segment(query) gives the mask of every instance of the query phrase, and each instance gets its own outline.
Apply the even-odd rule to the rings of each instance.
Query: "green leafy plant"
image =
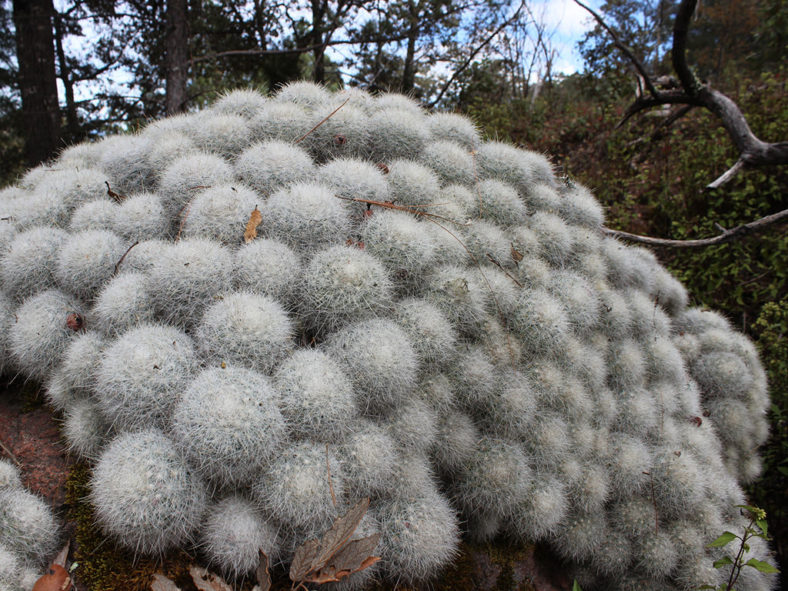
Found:
[[[734,559],[727,554],[713,563],[714,567],[718,569],[730,566],[731,570],[727,582],[723,583],[717,587],[710,585],[703,585],[698,589],[711,589],[719,591],[733,591],[742,571],[746,567],[751,567],[765,574],[772,574],[779,573],[779,570],[767,562],[754,558],[745,559],[751,548],[749,543],[754,537],[769,541],[765,510],[747,505],[736,505],[749,514],[750,520],[741,536],[727,530],[711,543],[708,547],[717,548],[722,548],[727,546],[735,540],[739,540],[739,546]]]

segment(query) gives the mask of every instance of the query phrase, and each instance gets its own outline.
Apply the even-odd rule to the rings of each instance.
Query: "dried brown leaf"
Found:
[[[67,571],[61,566],[57,564],[52,564],[49,568],[47,573],[39,578],[35,583],[33,587],[33,591],[66,591],[72,587],[72,582]]]
[[[296,549],[291,565],[289,575],[291,580],[296,581],[302,581],[315,567],[316,560],[320,552],[320,542],[316,539],[312,539],[306,541]]]
[[[244,242],[249,243],[257,237],[257,227],[262,223],[262,215],[257,206],[254,209],[251,213],[244,232]]]
[[[260,562],[256,570],[256,578],[258,583],[255,587],[256,590],[261,591],[269,591],[272,584],[269,568],[269,559],[265,552],[260,548],[259,553]]]
[[[372,555],[379,542],[380,534],[375,534],[370,536],[348,542],[322,567],[309,575],[305,581],[320,584],[328,582],[337,582],[343,578],[367,568],[381,559]]]
[[[153,574],[153,579],[151,583],[151,591],[180,591],[179,587],[171,580],[162,574],[158,573]]]
[[[232,588],[220,577],[199,566],[193,565],[189,568],[189,572],[197,588],[201,591],[232,591]]]
[[[320,540],[308,540],[297,549],[291,565],[290,578],[296,582],[304,582],[311,575],[322,568],[341,550],[355,530],[368,509],[369,499],[365,497],[344,515],[336,519],[330,529],[324,534]]]
[[[320,551],[312,570],[321,568],[336,554],[348,540],[355,530],[363,517],[366,513],[369,506],[369,498],[363,499],[353,507],[343,516],[337,518],[330,529],[325,533],[320,541]]]
[[[257,227],[263,222],[263,216],[255,204],[254,208],[249,216],[249,220],[246,224],[246,229],[244,232],[244,242],[248,244],[257,237]]]
[[[523,260],[524,256],[523,253],[519,252],[515,247],[514,244],[511,244],[511,256],[515,263],[518,263]]]

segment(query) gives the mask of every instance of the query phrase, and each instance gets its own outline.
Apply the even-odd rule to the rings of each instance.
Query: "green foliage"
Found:
[[[714,568],[719,569],[730,566],[731,570],[727,582],[723,583],[717,587],[710,585],[703,585],[699,589],[710,589],[720,591],[733,591],[738,580],[741,572],[747,566],[765,574],[775,574],[781,572],[770,564],[755,558],[745,558],[750,550],[750,544],[753,538],[760,538],[766,541],[770,540],[767,533],[766,512],[760,508],[746,505],[736,505],[749,516],[749,523],[744,529],[741,535],[726,531],[707,546],[714,548],[725,548],[735,541],[739,540],[737,549],[734,544],[735,558],[727,554],[713,562]]]

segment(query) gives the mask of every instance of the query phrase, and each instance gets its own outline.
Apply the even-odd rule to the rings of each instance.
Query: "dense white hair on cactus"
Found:
[[[708,484],[702,476],[702,470],[697,461],[690,452],[672,449],[663,446],[656,449],[654,455],[654,464],[650,471],[653,480],[654,498],[661,514],[667,518],[676,517],[684,517],[693,513],[704,501]]]
[[[574,513],[569,515],[563,523],[552,544],[562,557],[575,561],[582,561],[590,559],[593,555],[600,540],[606,538],[608,527],[604,512],[592,512],[590,513]]]
[[[523,344],[529,352],[552,351],[558,351],[564,346],[571,330],[569,319],[564,306],[560,300],[545,290],[524,288],[521,293],[515,309],[510,318],[510,328],[521,340]]]
[[[599,329],[613,340],[623,339],[629,337],[632,320],[629,308],[623,294],[617,290],[605,287],[597,292],[601,305],[601,309],[599,321]]]
[[[18,197],[9,201],[0,211],[2,216],[8,218],[5,222],[20,231],[40,226],[66,228],[73,208],[69,208],[66,203],[59,200],[57,195],[53,192],[43,193],[36,192],[28,196]]]
[[[511,244],[502,228],[494,223],[483,220],[474,220],[455,234],[462,237],[463,246],[466,251],[466,259],[475,269],[490,262],[490,258],[501,265],[512,266],[508,263],[513,263],[511,256]]]
[[[549,212],[539,211],[532,215],[528,220],[529,226],[536,234],[542,246],[542,256],[554,266],[560,267],[567,263],[571,257],[573,241],[569,226],[558,216]]]
[[[625,535],[633,541],[639,541],[659,530],[659,516],[650,497],[637,495],[617,502],[610,506],[608,512],[610,524],[613,529]]]
[[[2,289],[13,300],[20,301],[55,284],[55,270],[62,245],[68,238],[68,233],[58,229],[45,227],[35,227],[16,234],[10,242],[10,246],[4,254],[0,252],[0,276],[2,280]]]
[[[361,419],[348,423],[348,434],[337,450],[337,454],[342,464],[349,498],[371,496],[385,489],[393,472],[395,464],[401,459],[396,444],[389,431],[367,419]]]
[[[391,320],[377,318],[355,322],[329,336],[325,344],[326,351],[341,363],[358,392],[365,393],[367,408],[361,408],[362,412],[369,410],[376,412],[401,404],[415,387],[418,368],[418,359],[409,338],[403,329]]]
[[[689,297],[686,290],[679,280],[675,278],[672,274],[661,266],[657,266],[654,270],[654,287],[659,303],[671,317],[677,316],[687,308]]]
[[[397,409],[383,418],[383,424],[387,427],[393,438],[404,449],[404,453],[426,455],[434,445],[437,435],[438,414],[427,402],[415,397],[400,405]]]
[[[113,276],[117,264],[127,248],[119,237],[112,232],[105,230],[88,230],[70,236],[60,250],[55,271],[55,276],[60,286],[65,290],[85,300],[91,300],[102,286]]]
[[[534,395],[539,402],[539,408],[554,410],[562,416],[572,420],[578,420],[588,416],[593,412],[592,399],[581,380],[575,376],[572,372],[568,372],[559,365],[548,359],[533,359],[527,372],[531,379]]]
[[[105,198],[101,198],[86,202],[76,208],[71,217],[68,225],[69,231],[73,233],[94,230],[113,230],[118,208],[117,204],[110,200]]]
[[[232,271],[232,256],[229,250],[217,243],[209,240],[195,238],[180,241],[168,245],[159,252],[148,272],[149,276],[148,284],[151,301],[158,316],[163,319],[179,326],[191,327],[198,322],[205,307],[231,283]],[[139,247],[134,247],[132,253]]]
[[[199,544],[209,563],[231,578],[240,578],[254,570],[259,564],[259,551],[263,551],[269,559],[269,563],[274,563],[278,559],[279,551],[276,527],[267,520],[251,501],[238,494],[232,494],[215,502],[208,506],[199,537]]]
[[[97,143],[84,142],[79,144],[74,144],[63,149],[58,156],[55,162],[59,167],[80,169],[89,168],[94,168],[98,165],[101,154]],[[31,172],[37,169],[33,168]]]
[[[41,182],[36,185],[36,194],[54,197],[70,212],[83,203],[106,196],[107,190],[106,183],[109,179],[105,173],[96,169],[65,169],[61,170],[54,170],[42,177]],[[46,212],[49,217],[53,212]]]
[[[99,167],[109,176],[114,191],[125,194],[125,193],[141,191],[150,187],[154,181],[147,157],[148,147],[147,138],[139,135],[129,135],[124,134],[106,137],[97,143],[96,148],[100,154],[99,161]]]
[[[314,251],[336,244],[343,244],[350,236],[350,223],[349,212],[327,186],[314,183],[296,183],[277,191],[259,207],[265,221],[263,233],[267,238],[272,238],[304,251]]]
[[[185,133],[193,140],[198,148],[206,152],[219,155],[228,159],[233,158],[251,143],[251,132],[246,119],[238,115],[224,114],[210,114],[204,111],[192,120],[193,124]]]
[[[11,461],[0,457],[0,489],[13,488],[22,488],[21,473],[18,467]]]
[[[635,281],[636,271],[634,268],[633,258],[630,254],[630,247],[612,237],[605,237],[602,242],[602,252],[606,259],[608,270],[608,279],[615,288],[622,289],[627,287]]]
[[[187,541],[199,525],[207,502],[207,495],[204,485],[191,471],[168,438],[158,429],[148,429],[119,435],[102,452],[92,472],[90,500],[95,509],[96,518],[101,528],[121,545],[138,554],[160,555],[169,548],[176,547]]]
[[[668,577],[676,566],[679,556],[672,538],[666,531],[657,531],[641,539],[638,545],[636,555],[637,566],[640,571],[652,578],[660,580]]]
[[[106,342],[101,334],[93,330],[89,330],[77,334],[68,344],[62,355],[62,361],[52,375],[47,384],[47,391],[51,386],[56,391],[63,389],[67,390],[72,395],[62,402],[75,398],[85,398],[89,396],[95,387],[95,369],[100,361]],[[58,399],[48,397],[49,402],[58,410],[65,410],[65,405],[59,403]]]
[[[439,413],[435,443],[431,450],[432,461],[439,471],[445,474],[454,474],[465,464],[470,460],[480,438],[480,432],[469,415],[459,411],[452,409],[445,412]]]
[[[281,396],[281,409],[291,431],[298,437],[309,437],[317,441],[335,442],[347,434],[352,418],[358,413],[356,397],[349,379],[337,362],[322,351],[311,349],[300,349],[284,360],[277,370],[274,378],[276,387]]]
[[[508,518],[509,524],[508,529],[516,538],[529,543],[551,537],[563,527],[563,522],[569,509],[569,502],[567,497],[565,485],[552,474],[540,472],[533,472],[533,485],[525,499],[518,505],[517,509]]]
[[[691,368],[691,375],[697,382],[706,398],[719,397],[742,397],[753,385],[753,378],[742,358],[734,353],[722,351],[714,351],[700,355]]]
[[[26,299],[16,312],[16,321],[10,328],[10,349],[17,367],[27,375],[43,381],[58,364],[68,344],[78,333],[68,326],[69,315],[74,315],[72,325],[76,327],[83,311],[83,304],[58,290],[50,289]]]
[[[559,209],[560,215],[569,223],[589,228],[598,229],[604,224],[604,213],[602,207],[587,188],[580,184],[572,182],[572,183],[563,187]]]
[[[675,583],[680,591],[692,591],[704,585],[710,585],[715,588],[722,584],[725,576],[721,569],[718,569],[713,566],[714,558],[703,552],[693,552],[695,553],[680,554],[674,574]]]
[[[15,487],[0,489],[0,542],[15,554],[32,563],[40,566],[53,555],[58,546],[59,538],[58,525],[50,508],[42,499],[24,489]]]
[[[451,384],[448,378],[445,374],[439,372],[435,373],[430,373],[431,367],[422,365],[420,373],[423,377],[415,389],[412,394],[417,398],[425,403],[440,415],[454,408],[454,395]],[[411,341],[416,339],[412,336]]]
[[[225,115],[236,115],[241,116],[248,120],[254,117],[258,111],[268,104],[266,97],[260,92],[254,89],[235,89],[235,90],[224,92],[210,107],[211,111]]]
[[[504,379],[502,388],[494,390],[485,400],[486,412],[478,419],[488,433],[495,433],[513,440],[518,440],[527,436],[537,408],[537,402],[533,387],[528,377],[520,372],[513,372]]]
[[[495,366],[490,358],[484,351],[481,346],[476,345],[470,346],[466,345],[462,350],[448,373],[457,403],[463,408],[475,414],[481,409],[486,408],[489,402],[501,387],[501,373]]]
[[[369,119],[370,138],[369,147],[375,161],[388,164],[399,158],[407,158],[422,151],[429,139],[429,133],[426,128],[422,114],[411,110],[397,108],[376,111]]]
[[[322,109],[332,101],[332,95],[324,86],[308,81],[297,81],[282,85],[277,91],[273,98],[274,101],[293,104],[300,105],[310,110]]]
[[[235,287],[239,290],[268,296],[276,300],[282,305],[288,308],[293,306],[296,293],[296,283],[292,278],[300,276],[302,264],[299,257],[289,246],[274,240],[259,238],[251,242],[243,245],[233,254],[233,277]]]
[[[21,579],[23,571],[23,561],[19,556],[4,545],[0,543],[0,584],[5,590],[12,591],[16,591],[24,589],[21,584]]]
[[[453,142],[447,141],[435,141],[426,145],[421,156],[420,161],[434,171],[443,183],[459,183],[465,185],[472,185],[475,179],[475,167],[473,158],[467,149]]]
[[[424,230],[424,223],[417,220],[411,215],[403,212],[378,210],[367,219],[361,228],[361,237],[365,250],[382,261],[390,273],[398,279],[398,283],[407,285],[419,282],[427,269],[435,262],[435,244],[430,233]]]
[[[686,367],[680,352],[669,337],[656,335],[645,343],[645,355],[647,363],[647,374],[650,382],[663,381],[677,386],[687,381]]]
[[[436,202],[439,198],[440,183],[435,173],[425,166],[415,161],[404,159],[399,159],[388,163],[389,172],[386,176],[389,187],[389,197],[395,204],[402,205],[421,206]]]
[[[564,459],[571,444],[571,439],[567,423],[556,413],[549,411],[539,411],[534,418],[533,427],[523,440],[524,445],[531,455],[533,464],[538,468],[551,468],[556,466]]]
[[[294,183],[310,182],[315,179],[315,167],[309,155],[300,147],[282,141],[272,140],[255,144],[240,153],[233,166],[236,177],[264,197],[281,190]]]
[[[351,106],[359,109],[368,114],[374,109],[375,97],[368,92],[359,87],[348,86],[334,92],[334,96],[336,104],[341,104],[347,99],[347,106]]]
[[[229,365],[224,368],[217,367],[204,369],[194,377],[174,405],[170,429],[173,440],[188,460],[206,480],[223,487],[237,487],[251,484],[266,465],[273,461],[286,436],[285,422],[278,406],[280,397],[268,378],[260,373],[249,369]]]
[[[239,184],[222,184],[199,191],[192,200],[189,209],[189,213],[184,222],[182,236],[187,237],[200,237],[218,241],[227,246],[237,246],[242,243],[246,225],[252,212],[262,200],[255,192]]]
[[[346,105],[335,113],[322,124],[305,137],[302,144],[319,163],[336,158],[345,157],[363,157],[368,153],[369,131],[368,118],[362,109]],[[333,102],[338,106],[342,103],[336,99],[324,108],[326,116],[333,110]]]
[[[478,198],[478,215],[505,228],[525,223],[528,218],[528,213],[525,205],[514,188],[510,185],[495,179],[487,179],[479,182],[474,189]]]
[[[99,331],[108,336],[116,336],[134,327],[154,320],[154,309],[148,295],[147,277],[142,273],[129,271],[118,274],[106,283],[96,297],[90,316],[91,322]]]
[[[554,272],[548,289],[563,302],[570,322],[575,330],[582,333],[587,333],[597,325],[601,312],[600,302],[591,284],[579,274],[568,270]]]
[[[142,325],[125,333],[106,349],[100,364],[96,371],[96,398],[100,409],[109,422],[118,429],[127,430],[153,425],[164,426],[169,419],[173,406],[177,402],[176,394],[181,392],[196,369],[196,360],[191,339],[184,333],[173,327],[161,325]]]
[[[317,253],[304,268],[299,289],[301,297],[300,315],[307,326],[321,334],[328,334],[352,321],[377,316],[390,305],[392,298],[392,285],[382,264],[373,256],[358,248],[342,245],[332,247]]]
[[[493,178],[513,185],[523,195],[527,193],[528,187],[532,185],[534,180],[533,172],[526,157],[524,152],[510,145],[500,142],[485,142],[477,149],[475,158],[479,179]]]
[[[442,368],[447,366],[454,358],[457,352],[457,337],[456,332],[450,322],[437,306],[423,299],[417,298],[406,298],[398,301],[394,309],[394,319],[405,331],[409,337],[423,368]]]
[[[337,510],[332,501],[332,488],[335,497],[339,499],[343,497],[345,484],[342,467],[333,451],[324,444],[309,441],[290,444],[279,452],[270,465],[254,483],[252,490],[255,499],[268,512],[277,516],[278,520],[293,527],[324,527],[336,516]],[[331,487],[327,474],[330,469]]]
[[[639,386],[622,393],[619,399],[620,412],[617,418],[616,428],[620,431],[636,435],[653,437],[664,433],[669,425],[668,418],[661,416],[653,398],[650,392]]]
[[[435,113],[428,116],[427,122],[432,139],[438,141],[444,141],[453,142],[462,146],[468,150],[476,150],[481,143],[480,133],[473,121],[460,115],[452,113]]]
[[[139,193],[130,196],[114,209],[115,215],[112,225],[114,232],[128,241],[139,241],[166,237],[171,229],[171,221],[166,214],[160,197],[152,193]]]
[[[528,458],[518,446],[505,440],[483,436],[460,471],[454,475],[451,491],[456,502],[467,512],[484,511],[491,512],[507,519],[527,497],[531,488],[531,470],[529,466]]]
[[[590,562],[594,569],[601,575],[616,578],[622,576],[631,569],[633,550],[632,543],[625,535],[615,531],[609,531],[593,551]]]
[[[199,153],[198,149],[193,140],[184,133],[176,130],[160,129],[154,124],[149,126],[143,131],[142,135],[148,137],[146,157],[152,173],[153,179],[158,183],[162,174],[169,164],[179,158]]]
[[[372,109],[376,111],[383,111],[400,109],[405,110],[417,115],[422,116],[424,113],[418,101],[406,95],[393,92],[384,92],[375,96],[372,105]]]
[[[91,399],[82,399],[73,401],[64,412],[62,428],[63,435],[67,443],[69,451],[84,459],[93,460],[97,458],[106,441],[107,436],[110,429],[96,404]]]
[[[123,271],[130,272],[146,273],[151,269],[161,253],[170,247],[171,243],[160,239],[152,239],[148,240],[140,240],[137,244],[130,248],[120,263],[118,268]]]
[[[229,164],[219,156],[211,154],[195,153],[174,159],[162,172],[157,191],[161,198],[166,212],[170,219],[175,219],[178,215],[182,219],[185,214],[185,209],[197,191],[208,186],[233,182],[232,170]]]
[[[317,122],[314,116],[302,106],[290,103],[284,103],[268,101],[248,123],[251,131],[252,138],[262,141],[268,141],[273,140],[290,143],[294,142],[305,135]]]
[[[561,197],[552,185],[544,184],[536,184],[530,186],[525,193],[521,191],[521,195],[530,213],[541,212],[556,214],[560,211],[561,201]]]
[[[608,344],[606,339],[595,338],[587,340],[581,340],[571,335],[567,340],[565,348],[555,359],[555,363],[566,370],[571,371],[588,387],[592,397],[597,393],[605,389],[607,381],[607,373],[608,369],[606,359]]]
[[[615,391],[623,391],[644,385],[646,373],[646,361],[637,342],[631,339],[626,339],[618,341],[611,342],[608,354],[608,382]]]
[[[407,583],[430,578],[447,565],[456,554],[459,541],[459,529],[456,515],[448,501],[436,491],[427,490],[422,495],[411,498],[402,498],[382,503],[377,512],[381,525],[381,554],[385,571],[389,578]]]
[[[316,175],[320,182],[330,188],[337,197],[342,199],[344,204],[353,212],[354,219],[360,218],[369,206],[360,202],[354,203],[348,200],[359,199],[370,201],[385,202],[389,200],[389,187],[382,170],[373,164],[365,161],[353,158],[337,158],[326,163],[318,169]]]
[[[463,334],[478,334],[484,322],[486,315],[487,301],[490,295],[487,287],[472,269],[451,265],[445,265],[434,270],[426,286],[424,297],[440,309],[459,332]]]
[[[271,373],[276,365],[294,346],[293,338],[294,330],[292,322],[283,308],[277,301],[267,296],[243,292],[236,292],[225,295],[207,308],[195,333],[203,362],[210,366],[226,362],[230,364],[248,367],[265,373]]]

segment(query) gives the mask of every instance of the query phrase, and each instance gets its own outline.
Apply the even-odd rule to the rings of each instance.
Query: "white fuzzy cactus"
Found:
[[[546,157],[499,142],[484,142],[472,122],[456,114],[426,114],[408,97],[328,90],[302,81],[287,85],[270,98],[249,90],[225,94],[207,111],[152,122],[138,133],[66,149],[54,167],[38,167],[0,195],[4,220],[0,224],[0,316],[10,328],[0,335],[0,368],[47,382],[49,402],[64,415],[64,435],[72,451],[95,463],[91,498],[104,531],[134,552],[153,554],[195,542],[205,558],[231,578],[249,577],[259,547],[286,563],[298,545],[325,532],[342,509],[370,496],[367,530],[380,532],[381,575],[415,584],[434,576],[454,558],[461,533],[473,540],[489,540],[500,533],[516,541],[549,543],[575,570],[585,589],[687,589],[717,581],[707,544],[725,528],[738,528],[732,507],[745,501],[740,486],[758,475],[757,447],[768,435],[766,378],[752,345],[716,313],[688,308],[686,290],[647,252],[602,235],[604,211],[585,187],[557,180]],[[752,574],[744,589],[769,588],[773,580]],[[262,215],[255,238],[244,234],[254,209]],[[372,575],[352,576],[342,587],[360,590]],[[110,201],[105,182],[127,197]],[[767,558],[768,547],[752,546],[757,559]]]

